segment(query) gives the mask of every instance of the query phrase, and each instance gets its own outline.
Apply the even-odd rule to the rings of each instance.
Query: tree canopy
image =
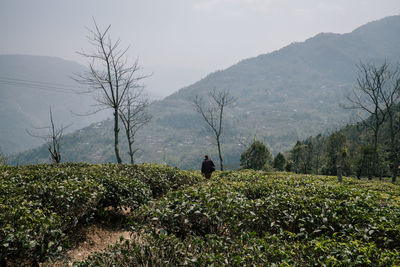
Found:
[[[266,164],[270,162],[272,158],[272,157],[268,149],[262,142],[258,141],[254,141],[246,151],[242,153],[240,161],[240,166],[245,169],[249,169],[260,170],[266,168]]]

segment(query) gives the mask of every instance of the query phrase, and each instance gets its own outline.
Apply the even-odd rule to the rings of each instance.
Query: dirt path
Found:
[[[79,246],[73,249],[67,251],[64,260],[52,263],[46,263],[41,266],[72,266],[73,262],[86,260],[90,255],[96,252],[99,252],[105,249],[110,245],[120,242],[122,236],[124,240],[130,240],[131,236],[129,231],[117,230],[112,230],[103,228],[97,225],[92,225],[87,228],[85,232],[86,234],[85,241],[79,244]]]
[[[105,249],[110,245],[120,242],[122,236],[126,240],[130,240],[130,231],[122,231],[102,229],[97,226],[91,226],[88,228],[86,241],[83,242],[79,247],[72,250],[67,253],[68,257],[73,261],[81,261],[86,259],[91,254],[101,251]]]

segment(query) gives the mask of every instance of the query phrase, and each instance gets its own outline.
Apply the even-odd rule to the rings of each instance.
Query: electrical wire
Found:
[[[51,92],[68,93],[72,94],[76,94],[80,91],[82,91],[85,89],[82,87],[75,87],[58,83],[44,82],[30,80],[22,79],[3,77],[0,76],[0,85],[4,85],[15,86],[15,87],[20,86],[28,87],[28,88],[41,90]]]

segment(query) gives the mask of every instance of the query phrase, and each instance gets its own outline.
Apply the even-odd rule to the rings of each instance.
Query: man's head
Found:
[[[208,159],[209,158],[208,155],[203,156],[206,158],[204,159]]]

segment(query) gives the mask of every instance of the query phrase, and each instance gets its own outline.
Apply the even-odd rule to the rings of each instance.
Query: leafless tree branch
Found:
[[[53,116],[51,108],[49,108],[50,118],[50,125],[46,127],[34,128],[37,130],[41,130],[45,129],[49,132],[45,133],[34,133],[28,130],[25,131],[30,135],[30,136],[42,139],[43,140],[47,143],[48,149],[52,162],[56,163],[60,163],[61,161],[61,153],[60,148],[65,129],[66,129],[72,125],[70,124],[64,127],[62,126],[59,128],[56,127],[53,118]]]
[[[135,150],[133,147],[135,141],[135,137],[138,131],[144,126],[150,122],[151,116],[147,112],[149,101],[148,97],[144,95],[140,87],[135,90],[131,90],[127,96],[124,103],[121,106],[119,110],[119,115],[124,126],[126,135],[128,142],[129,154],[132,165],[134,162],[134,154],[138,151],[137,147]]]
[[[223,170],[223,161],[221,149],[221,142],[220,138],[222,134],[223,128],[223,117],[224,109],[229,106],[233,105],[236,100],[230,93],[229,90],[218,90],[214,89],[208,93],[209,101],[208,105],[205,104],[203,98],[199,96],[195,96],[191,101],[193,105],[194,110],[200,114],[202,118],[209,127],[209,128],[214,135],[217,145],[219,155],[220,165],[221,170]]]
[[[109,109],[113,110],[114,122],[114,147],[116,158],[118,163],[122,162],[119,150],[119,120],[121,107],[126,100],[129,92],[135,90],[139,85],[139,81],[149,76],[139,74],[140,69],[137,58],[132,64],[129,64],[127,54],[129,47],[121,48],[121,40],[117,39],[114,43],[110,37],[110,33],[111,24],[105,30],[101,30],[93,17],[94,29],[87,28],[89,33],[88,42],[92,45],[94,50],[91,52],[79,52],[77,53],[89,60],[89,70],[83,73],[74,75],[74,80],[84,85],[88,86],[88,89],[80,92],[83,93],[91,94],[98,104],[98,110],[90,113],[92,114],[103,109]]]
[[[353,94],[347,97],[347,99],[350,104],[347,108],[354,109],[358,109],[369,115],[371,119],[366,119],[362,120],[363,125],[372,130],[374,151],[373,171],[376,175],[378,138],[382,124],[384,123],[387,115],[385,108],[385,104],[382,98],[385,88],[388,81],[390,72],[389,69],[389,65],[386,61],[379,66],[372,63],[361,63],[358,65],[359,73],[357,80],[357,86],[353,89]]]

